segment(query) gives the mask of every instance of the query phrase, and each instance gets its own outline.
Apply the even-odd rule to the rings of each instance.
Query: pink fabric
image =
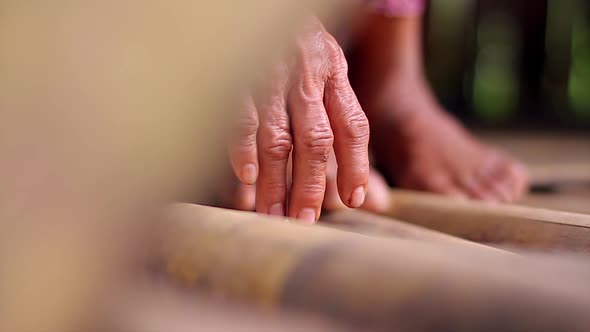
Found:
[[[383,15],[393,17],[419,16],[424,12],[426,5],[426,0],[362,0],[367,5],[373,10]]]

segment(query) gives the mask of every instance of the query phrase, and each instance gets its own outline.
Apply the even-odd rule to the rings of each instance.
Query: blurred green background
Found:
[[[472,126],[490,128],[562,129],[588,131],[590,126],[590,0],[431,0],[426,17],[425,41],[425,52],[428,75],[439,98],[446,107]]]

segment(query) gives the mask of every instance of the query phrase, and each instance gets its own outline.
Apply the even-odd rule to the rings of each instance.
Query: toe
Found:
[[[494,191],[493,189],[489,187],[488,183],[483,177],[476,173],[467,173],[457,178],[457,183],[458,187],[462,189],[470,198],[480,200],[491,202],[495,202],[499,201],[498,195]]]
[[[484,155],[483,162],[473,169],[471,175],[459,179],[460,184],[470,195],[473,198],[490,202],[511,202],[514,198],[514,193],[510,184],[511,182],[510,175],[506,168],[507,164],[507,158],[500,152],[490,148]]]
[[[486,192],[488,196],[492,196],[496,202],[511,202],[513,199],[513,193],[509,184],[510,180],[508,172],[506,172],[505,163],[500,159],[495,158],[485,166],[478,173],[478,179],[482,187]]]
[[[528,174],[527,170],[525,166],[517,162],[511,161],[507,161],[503,167],[503,171],[505,175],[505,185],[507,189],[511,194],[511,202],[517,201],[523,197],[528,191]]]
[[[513,201],[513,194],[511,190],[509,185],[509,181],[505,173],[500,173],[499,175],[491,176],[481,179],[482,186],[484,187],[488,195],[494,197],[494,201],[505,203]]]

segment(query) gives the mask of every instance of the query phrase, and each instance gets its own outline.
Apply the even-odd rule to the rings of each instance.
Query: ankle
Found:
[[[380,120],[402,122],[421,120],[425,117],[432,117],[434,113],[440,113],[442,110],[427,83],[420,77],[391,79],[379,89],[375,89],[372,96],[366,104],[368,112],[374,112],[376,120]]]

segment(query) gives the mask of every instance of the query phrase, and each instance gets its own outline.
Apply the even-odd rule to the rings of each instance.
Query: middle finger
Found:
[[[269,86],[265,87],[264,93],[256,101],[259,118],[259,126],[257,136],[259,171],[258,180],[256,184],[256,212],[280,216],[286,215],[287,165],[292,146],[292,139],[289,118],[286,107],[285,99],[288,76],[288,69],[286,64],[279,64],[272,69],[272,75]]]
[[[293,161],[293,184],[291,191],[289,209],[289,216],[312,223],[318,220],[320,213],[326,187],[326,174],[328,155],[332,148],[334,139],[330,123],[323,102],[323,82],[304,78],[295,82],[288,96],[289,111],[294,138]]]

